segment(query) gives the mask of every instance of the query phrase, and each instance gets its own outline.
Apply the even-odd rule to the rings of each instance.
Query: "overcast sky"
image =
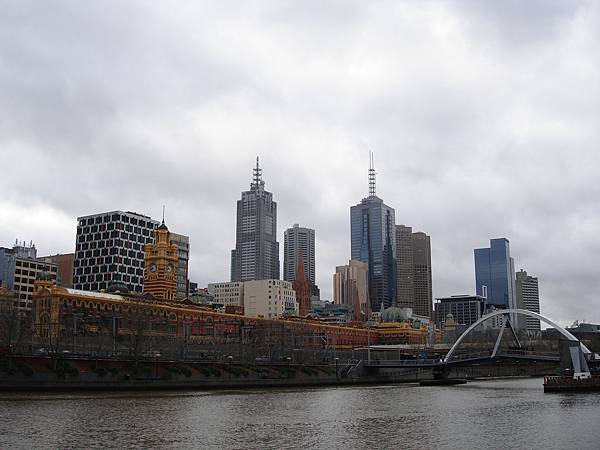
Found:
[[[474,292],[473,248],[487,246],[490,238],[508,237],[516,265],[539,277],[542,313],[566,325],[578,318],[600,323],[600,1],[332,1],[213,2],[33,1],[0,1],[0,245],[11,246],[16,238],[35,242],[41,254],[73,252],[77,216],[119,209],[140,212],[158,219],[164,203],[170,229],[191,236],[190,278],[201,285],[229,279],[230,251],[235,245],[235,206],[242,190],[248,190],[256,155],[260,155],[266,187],[278,203],[278,235],[283,256],[283,230],[295,223],[317,229],[317,281],[326,300],[332,297],[332,272],[350,258],[349,208],[367,194],[368,150],[374,150],[378,195],[396,210],[396,221],[431,235],[434,297]]]

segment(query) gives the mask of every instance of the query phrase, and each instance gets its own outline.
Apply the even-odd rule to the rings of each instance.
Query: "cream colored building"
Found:
[[[344,304],[353,306],[355,309],[355,315],[357,320],[361,314],[364,318],[368,317],[370,311],[368,293],[368,267],[367,263],[355,260],[350,260],[348,265],[336,266],[336,272],[333,277],[334,299],[334,304]],[[360,304],[360,311],[357,309]]]
[[[233,305],[244,306],[243,298],[244,296],[244,282],[225,282],[221,283],[212,283],[208,284],[208,293],[213,296],[215,303],[226,305]]]
[[[280,317],[284,315],[298,315],[298,305],[295,292],[292,287],[292,283],[286,281],[274,279],[268,279],[264,280],[255,280],[245,282],[243,288],[244,308],[245,316],[271,318]]]

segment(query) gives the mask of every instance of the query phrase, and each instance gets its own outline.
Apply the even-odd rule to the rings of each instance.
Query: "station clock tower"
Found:
[[[161,224],[156,230],[154,243],[146,244],[145,248],[144,267],[144,293],[151,294],[156,300],[175,301],[177,292],[177,278],[178,248],[176,244],[171,243],[169,231],[163,220]]]

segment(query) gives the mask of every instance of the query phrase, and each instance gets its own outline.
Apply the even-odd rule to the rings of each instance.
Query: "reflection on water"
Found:
[[[221,392],[160,392],[57,394],[0,394],[0,448],[261,448],[522,448],[600,448],[596,427],[600,422],[600,394],[543,394],[541,379],[521,379],[475,382],[459,386],[422,388],[412,385],[310,389],[244,390]]]

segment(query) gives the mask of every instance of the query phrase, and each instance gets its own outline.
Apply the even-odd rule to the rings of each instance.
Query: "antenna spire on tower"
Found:
[[[371,197],[375,197],[376,195],[376,173],[374,167],[374,156],[372,150],[369,154],[369,169],[368,173],[369,189],[369,196]]]
[[[253,170],[253,186],[257,189],[259,188],[262,182],[262,170],[259,165],[259,158],[257,155],[256,162],[256,166]]]
[[[164,224],[165,216],[165,205],[163,205],[162,212],[162,224]]]

